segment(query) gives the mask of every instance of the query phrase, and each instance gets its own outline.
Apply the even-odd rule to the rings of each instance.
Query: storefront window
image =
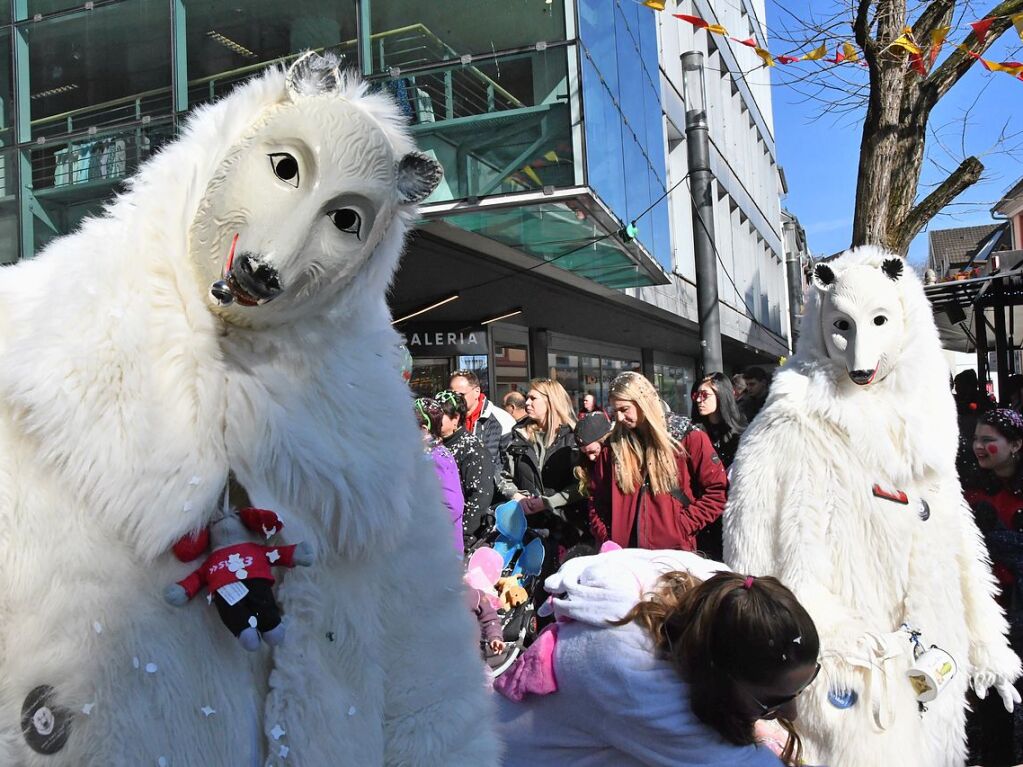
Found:
[[[612,358],[584,356],[551,351],[548,356],[549,360],[550,377],[560,382],[568,392],[577,411],[580,409],[583,396],[589,391],[593,392],[600,406],[607,408],[610,383],[619,373],[626,371],[638,371],[642,368],[639,360],[625,360]]]
[[[0,207],[0,264],[12,263],[17,260],[19,243],[18,226],[18,209],[16,197],[18,153],[13,149],[8,149],[0,152]]]
[[[15,121],[15,105],[12,72],[12,52],[10,28],[0,30],[0,147],[10,146],[14,143],[13,128]],[[5,0],[0,0],[0,5],[6,5]]]
[[[478,0],[447,0],[412,4],[371,0],[370,9],[372,36],[372,69],[376,72],[385,72],[395,67],[406,68],[459,58],[464,55],[486,55],[537,43],[565,40],[565,0],[519,0],[501,3],[485,3]]]
[[[529,384],[528,355],[528,348],[524,345],[509,345],[495,346],[494,364],[495,380],[495,387],[494,400],[500,405],[508,392],[515,391],[526,392]]]
[[[282,3],[275,0],[255,0],[244,4],[233,0],[185,0],[189,106],[219,97],[270,62],[308,50],[329,51],[343,57],[343,66],[355,68],[357,62],[356,19],[353,2],[337,2],[333,0],[304,0],[300,2]]]
[[[23,24],[28,44],[30,105],[33,138],[66,134],[90,128],[137,120],[145,116],[165,115],[171,111],[171,72],[170,17],[166,0],[137,0],[101,6]]]
[[[661,399],[667,403],[672,412],[682,415],[691,415],[691,390],[694,379],[695,366],[691,362],[683,365],[654,364],[654,382]]]

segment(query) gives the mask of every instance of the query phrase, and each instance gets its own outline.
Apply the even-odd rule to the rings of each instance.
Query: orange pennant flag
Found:
[[[773,56],[769,51],[760,47],[755,47],[754,51],[761,59],[765,67],[775,67],[775,62]]]
[[[665,0],[644,0],[641,4],[656,11],[663,11],[665,8]]]
[[[823,59],[827,54],[827,47],[826,43],[822,43],[821,46],[805,54],[802,58],[806,60],[814,60],[812,61]]]
[[[844,60],[851,62],[855,62],[859,60],[859,55],[855,46],[852,43],[846,42],[842,44],[842,49]]]
[[[930,36],[931,44],[929,52],[929,64],[933,65],[944,43],[951,28],[948,26],[942,26],[931,31]]]
[[[1023,13],[1017,14],[1010,17],[1013,24],[1022,42],[1023,40]]]
[[[902,35],[891,43],[891,47],[899,47],[911,54],[919,55],[921,50],[912,39],[912,31],[910,27],[906,27]]]
[[[973,22],[969,24],[973,30],[974,35],[979,43],[983,43],[985,40],[989,29],[995,20],[995,18],[988,18],[979,21]]]
[[[673,16],[688,22],[698,29],[703,29],[709,32],[728,36],[727,30],[723,26],[716,24],[710,24],[702,18],[684,14],[673,14]]]

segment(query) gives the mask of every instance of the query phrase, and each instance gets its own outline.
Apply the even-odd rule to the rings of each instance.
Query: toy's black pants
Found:
[[[255,618],[257,630],[262,633],[274,629],[281,621],[280,611],[272,591],[272,582],[264,579],[252,579],[243,581],[249,592],[234,605],[229,605],[219,593],[214,593],[213,599],[222,621],[229,630],[237,637],[244,629],[252,627],[250,618]]]

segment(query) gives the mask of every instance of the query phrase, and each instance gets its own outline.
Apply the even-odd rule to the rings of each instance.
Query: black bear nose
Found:
[[[870,382],[875,374],[875,370],[856,370],[848,372],[852,381],[859,385],[864,385]]]
[[[246,252],[237,255],[234,260],[232,272],[239,287],[245,292],[262,303],[271,300],[281,293],[282,289],[278,272],[273,267],[261,262],[256,256]]]

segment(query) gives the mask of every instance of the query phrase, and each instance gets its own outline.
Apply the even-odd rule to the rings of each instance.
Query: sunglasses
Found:
[[[762,719],[766,718],[775,713],[781,708],[801,695],[815,681],[821,670],[821,664],[818,662],[812,675],[799,689],[790,695],[784,697],[773,702],[769,705],[764,703],[755,697],[742,682],[729,675],[729,677],[737,686],[741,688],[758,707],[760,712],[758,718]]]
[[[691,397],[694,402],[701,402],[713,396],[713,392],[711,392],[704,390],[699,390],[694,392]]]

